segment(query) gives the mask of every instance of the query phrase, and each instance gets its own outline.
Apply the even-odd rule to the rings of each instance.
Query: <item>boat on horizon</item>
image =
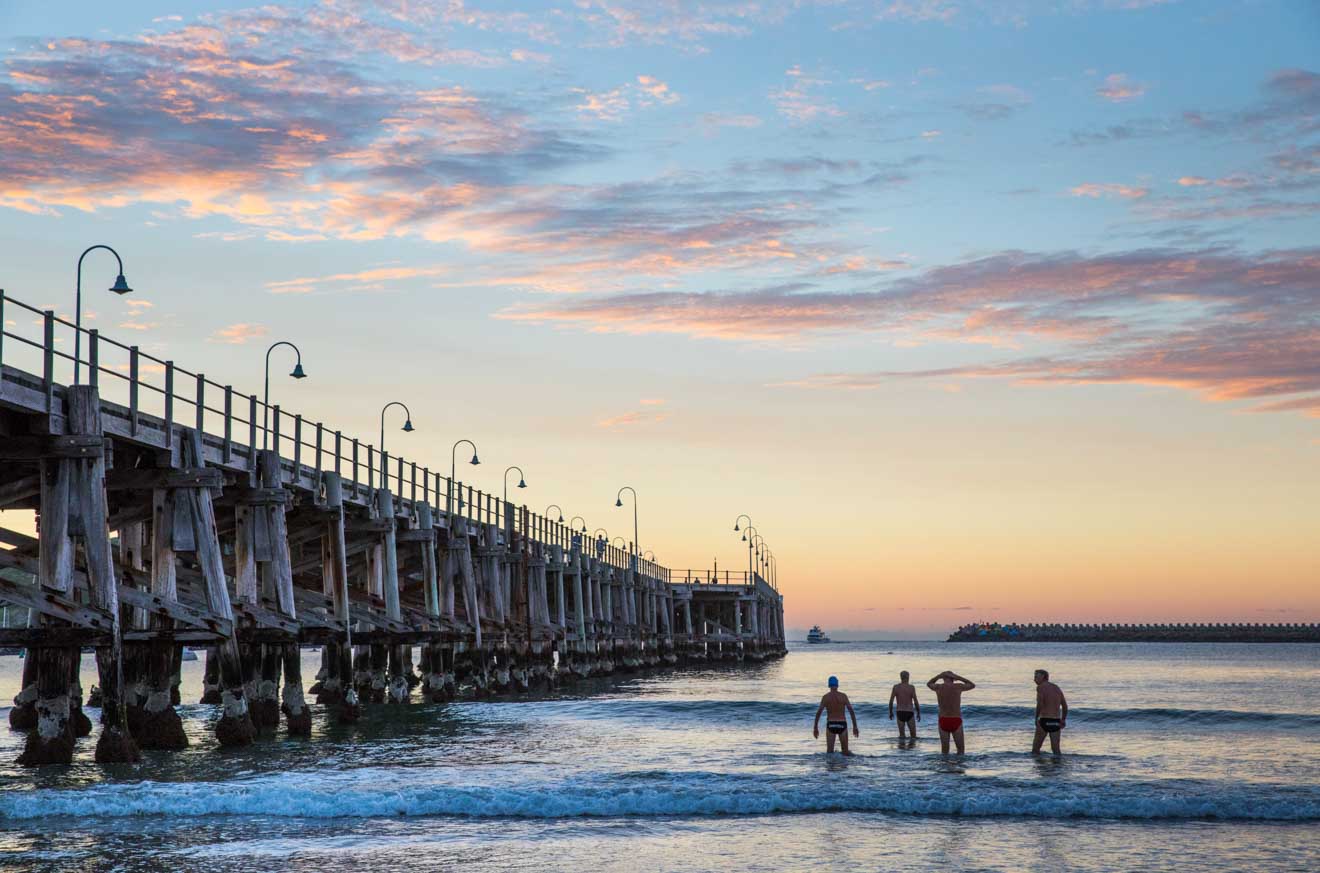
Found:
[[[824,634],[819,625],[814,625],[809,631],[807,637],[807,642],[812,644],[831,643],[830,638]]]

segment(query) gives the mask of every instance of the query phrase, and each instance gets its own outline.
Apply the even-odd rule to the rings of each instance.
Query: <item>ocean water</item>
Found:
[[[190,703],[180,708],[194,745],[181,753],[147,753],[141,764],[100,768],[91,761],[94,734],[71,767],[30,771],[14,766],[23,738],[0,727],[0,869],[9,870],[476,870],[780,871],[812,868],[986,870],[1315,870],[1320,862],[1320,645],[970,644],[882,642],[791,647],[786,659],[754,666],[706,668],[583,683],[563,693],[528,699],[368,708],[357,726],[333,726],[319,710],[312,739],[267,738],[248,750],[220,750],[210,734],[214,708]],[[940,756],[933,695],[918,688],[929,709],[916,744],[899,745],[885,702],[901,668],[918,682],[949,668],[979,683],[964,699],[968,754]],[[829,674],[836,674],[857,706],[862,733],[851,758],[827,755],[811,734],[811,717]],[[1062,758],[1031,756],[1033,668],[1048,668],[1072,705]],[[17,692],[19,659],[0,657],[0,700]],[[200,696],[201,661],[185,664],[184,700]],[[303,675],[313,676],[320,656],[308,651]],[[93,683],[91,656],[84,658],[85,687]]]

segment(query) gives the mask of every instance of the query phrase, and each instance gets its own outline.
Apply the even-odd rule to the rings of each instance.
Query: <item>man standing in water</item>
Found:
[[[920,720],[920,706],[916,696],[915,688],[909,683],[909,671],[900,671],[900,682],[892,687],[889,705],[889,716],[892,721],[895,717],[895,706],[897,702],[897,711],[898,733],[900,740],[904,739],[906,732],[910,731],[912,740],[917,738],[916,722]]]
[[[938,705],[938,722],[942,754],[948,754],[951,736],[955,744],[958,754],[964,754],[964,736],[961,713],[961,697],[963,693],[976,687],[973,682],[950,671],[944,671],[928,681],[927,686],[936,694]]]
[[[1035,711],[1035,735],[1033,743],[1033,754],[1039,754],[1046,735],[1049,736],[1052,753],[1056,755],[1060,754],[1061,729],[1065,728],[1068,709],[1068,704],[1060,687],[1050,681],[1048,670],[1036,669],[1033,680],[1037,686],[1037,699]]]
[[[839,738],[843,755],[851,755],[848,744],[846,714],[852,718],[852,729],[854,738],[860,736],[855,713],[847,695],[838,691],[838,678],[831,675],[828,680],[829,691],[822,697],[815,718],[812,737],[819,738],[819,720],[822,712],[827,712],[827,752],[834,752],[835,738]]]

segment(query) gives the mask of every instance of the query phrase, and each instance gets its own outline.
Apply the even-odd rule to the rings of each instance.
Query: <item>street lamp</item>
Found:
[[[758,532],[750,543],[756,545],[756,552],[757,566],[761,571],[761,575],[764,576],[764,562],[763,551],[765,548],[765,542],[762,536]]]
[[[753,544],[749,540],[749,533],[753,538],[757,535],[756,528],[749,523],[745,528],[741,540],[749,543],[748,564],[748,581],[751,581],[753,574]]]
[[[520,467],[511,465],[504,472],[504,503],[508,505],[508,473],[513,470],[518,470],[519,474],[519,481],[516,487],[524,490],[527,486],[524,478],[524,474]]]
[[[586,528],[585,519],[580,516],[575,516],[571,518],[569,523],[571,528],[573,526],[573,522],[578,521],[582,522],[581,532],[586,533]]]
[[[745,518],[749,526],[752,525],[752,521],[748,515],[744,514],[740,514],[735,521],[735,525],[733,529],[736,533],[740,530],[739,523],[740,520]]]
[[[412,412],[408,405],[398,400],[392,400],[380,409],[380,453],[382,457],[385,452],[385,409],[392,407],[403,407],[404,411],[404,427],[399,429],[405,433],[412,433],[414,430],[412,423]]]
[[[562,508],[555,504],[551,504],[546,509],[545,515],[548,519],[551,508],[558,510],[558,514],[557,523],[563,523]]]
[[[605,539],[609,539],[608,533],[605,529],[601,528],[597,528],[593,533],[593,537],[598,538],[598,540],[603,533]]]
[[[630,486],[625,486],[621,488],[616,496],[616,507],[623,507],[621,496],[624,490],[631,492],[633,498],[634,508],[634,546],[639,546],[640,541],[638,536],[637,515],[637,492]]]
[[[627,548],[627,544],[621,536],[614,536],[611,541],[611,545],[615,545],[615,546],[616,548],[625,549]],[[619,541],[623,545],[616,545],[614,541]]]
[[[107,290],[120,295],[130,293],[132,290],[127,283],[123,271],[122,260],[114,249],[107,245],[99,244],[87,248],[79,258],[77,268],[77,277],[75,307],[75,328],[74,385],[79,384],[80,370],[81,326],[81,272],[83,259],[92,251],[99,249],[104,249],[114,254],[118,263],[118,274],[113,285]]]
[[[454,443],[451,452],[451,473],[447,490],[446,514],[452,518],[453,493],[456,488],[456,451],[459,445],[466,443],[473,447],[473,455],[470,463],[475,466],[480,463],[475,444],[469,439],[460,439]],[[462,512],[462,495],[460,490],[458,495],[459,503],[459,512]]]
[[[297,357],[295,366],[289,375],[295,379],[304,379],[306,375],[301,364],[301,353],[297,346],[288,341],[278,341],[268,347],[265,357],[265,371],[263,405],[263,449],[268,448],[269,425],[269,376],[271,351],[280,346],[287,346],[293,349]]]
[[[653,551],[647,550],[644,554],[644,559],[653,562],[655,561],[655,555]]]

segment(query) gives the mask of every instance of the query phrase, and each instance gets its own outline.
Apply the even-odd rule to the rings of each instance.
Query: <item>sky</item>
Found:
[[[746,568],[748,555],[733,522],[746,512],[775,558],[789,625],[873,635],[938,635],[970,621],[1320,621],[1320,6],[1305,0],[957,0],[495,3],[431,0],[25,2],[0,0],[0,284],[11,297],[70,314],[77,254],[98,242],[120,252],[133,295],[109,295],[116,264],[104,251],[87,257],[86,326],[245,391],[259,389],[267,345],[295,341],[309,379],[273,378],[272,402],[375,443],[384,402],[408,403],[416,432],[389,431],[386,448],[438,470],[455,439],[472,438],[485,462],[464,479],[498,495],[507,464],[526,472],[525,500],[632,540],[630,509],[613,506],[621,485],[637,489],[639,542],[670,568]]]

